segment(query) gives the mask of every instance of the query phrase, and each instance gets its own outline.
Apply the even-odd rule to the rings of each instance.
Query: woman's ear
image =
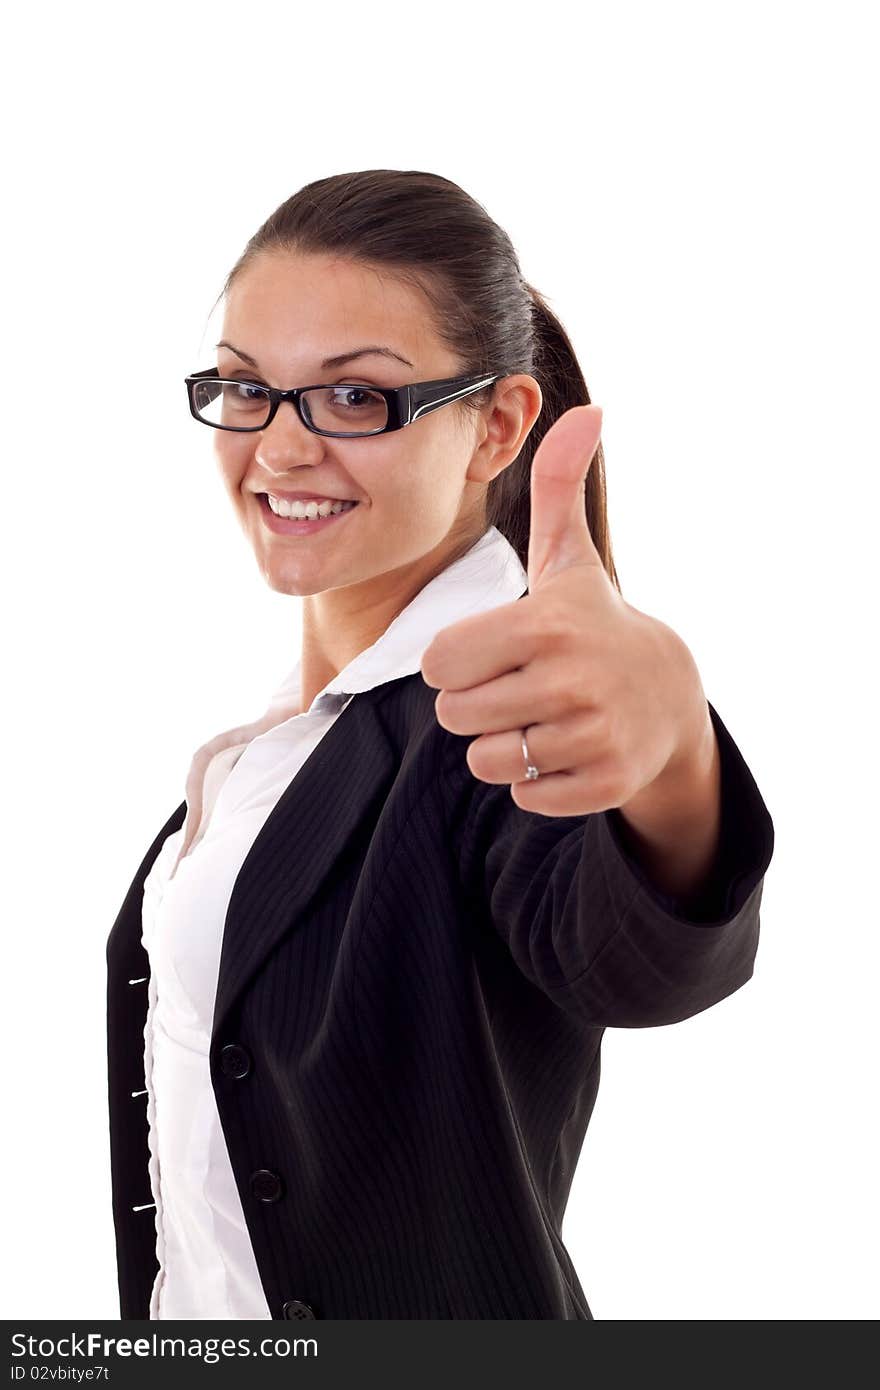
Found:
[[[477,447],[470,462],[466,476],[471,480],[489,483],[517,458],[530,431],[539,415],[543,405],[543,398],[540,386],[535,378],[527,374],[517,374],[503,378],[495,384],[493,397],[485,416],[487,428],[485,437]]]

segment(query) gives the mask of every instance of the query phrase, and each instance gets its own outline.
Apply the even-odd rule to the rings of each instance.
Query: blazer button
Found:
[[[304,1302],[299,1300],[288,1300],[283,1305],[283,1317],[286,1319],[315,1319],[317,1315],[311,1306]]]
[[[220,1051],[220,1065],[224,1074],[240,1079],[249,1073],[251,1065],[251,1060],[247,1051],[241,1046],[233,1043],[225,1045]]]
[[[280,1176],[272,1170],[260,1169],[251,1174],[250,1185],[253,1195],[262,1201],[269,1202],[277,1201],[282,1196],[283,1186]]]

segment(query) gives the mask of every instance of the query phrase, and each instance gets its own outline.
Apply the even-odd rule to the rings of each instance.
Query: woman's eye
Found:
[[[227,406],[239,407],[266,403],[267,398],[265,389],[254,383],[248,381],[229,379],[223,385],[223,398]]]

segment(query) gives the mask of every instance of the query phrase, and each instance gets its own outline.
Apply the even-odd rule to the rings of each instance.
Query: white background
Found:
[[[427,169],[458,181],[512,236],[526,278],[546,294],[572,336],[594,401],[602,406],[611,534],[625,598],[676,628],[694,651],[706,689],[750,766],[776,823],[776,850],[764,887],[761,941],[753,980],[719,1005],[677,1026],[605,1033],[602,1084],[562,1231],[596,1319],[863,1319],[876,1317],[877,1171],[876,618],[878,403],[877,47],[870,40],[871,5],[761,4],[334,5],[330,8],[204,3],[147,8],[48,5],[4,21],[3,548],[7,664],[4,678],[4,1318],[118,1318],[106,1107],[104,944],[145,848],[178,803],[192,750],[215,732],[259,715],[299,646],[297,602],[266,589],[216,474],[209,435],[188,416],[183,375],[214,363],[207,315],[245,241],[275,206],[311,179],[359,168]]]

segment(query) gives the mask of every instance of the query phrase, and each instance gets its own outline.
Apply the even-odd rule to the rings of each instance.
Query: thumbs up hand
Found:
[[[590,533],[585,510],[586,478],[600,439],[602,410],[592,405],[568,409],[543,437],[532,462],[527,596],[452,624],[436,634],[422,657],[421,671],[426,683],[441,689],[434,704],[439,723],[453,733],[478,735],[467,747],[467,762],[476,777],[488,783],[510,784],[512,798],[522,808],[550,816],[577,815],[627,805],[654,812],[676,771],[707,766],[706,757],[716,740],[699,674],[688,647],[670,627],[626,603],[608,576]],[[521,737],[524,730],[537,779],[527,780]]]

